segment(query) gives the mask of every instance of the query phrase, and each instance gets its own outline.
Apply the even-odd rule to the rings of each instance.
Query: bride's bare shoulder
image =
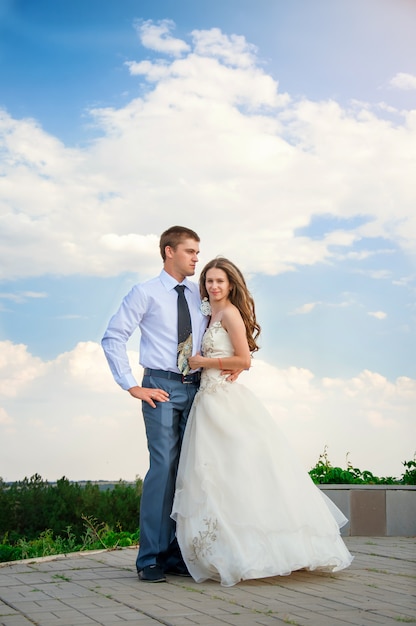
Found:
[[[231,326],[240,325],[242,322],[242,318],[240,313],[237,307],[230,302],[226,307],[223,312],[222,319],[222,324],[227,330]]]

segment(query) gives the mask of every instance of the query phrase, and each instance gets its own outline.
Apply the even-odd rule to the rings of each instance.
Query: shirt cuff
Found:
[[[138,386],[138,384],[134,376],[129,374],[120,378],[120,379],[116,381],[122,388],[123,389],[127,391],[128,390],[133,387]]]

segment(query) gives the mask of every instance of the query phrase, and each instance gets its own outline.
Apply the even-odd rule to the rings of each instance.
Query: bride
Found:
[[[203,368],[200,388],[195,398],[185,431],[178,471],[172,517],[176,522],[177,537],[183,557],[191,575],[198,583],[210,578],[230,587],[242,580],[288,574],[298,569],[337,571],[349,566],[353,558],[341,538],[339,528],[347,522],[340,510],[315,486],[282,433],[275,420],[253,393],[241,384],[228,382],[220,371],[249,369],[252,353],[258,350],[257,339],[261,329],[256,320],[254,302],[247,288],[243,275],[233,263],[222,257],[217,257],[205,266],[200,277],[201,298],[209,298],[211,310],[210,322],[203,340],[203,356],[198,354],[188,359],[192,369]]]

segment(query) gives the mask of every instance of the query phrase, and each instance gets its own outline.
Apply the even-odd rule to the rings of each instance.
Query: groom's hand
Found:
[[[235,382],[238,378],[240,374],[244,371],[243,369],[235,370],[228,370],[224,369],[220,371],[222,376],[226,376],[226,380],[229,382]]]
[[[147,388],[138,386],[134,386],[127,391],[135,398],[147,402],[152,408],[156,408],[155,402],[165,402],[169,400],[169,394],[162,389],[152,388]]]

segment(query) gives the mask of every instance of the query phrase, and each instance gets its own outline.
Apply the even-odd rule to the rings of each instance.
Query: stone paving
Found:
[[[226,625],[239,626],[275,626],[286,624],[303,626],[385,626],[416,622],[416,543],[414,538],[396,537],[346,537],[345,541],[355,558],[350,568],[334,575],[300,571],[286,577],[277,577],[244,582],[231,588],[225,588],[214,582],[198,584],[189,578],[168,577],[167,583],[151,584],[139,581],[135,571],[136,549],[126,548],[112,551],[88,552],[0,565],[0,626],[158,626]]]

